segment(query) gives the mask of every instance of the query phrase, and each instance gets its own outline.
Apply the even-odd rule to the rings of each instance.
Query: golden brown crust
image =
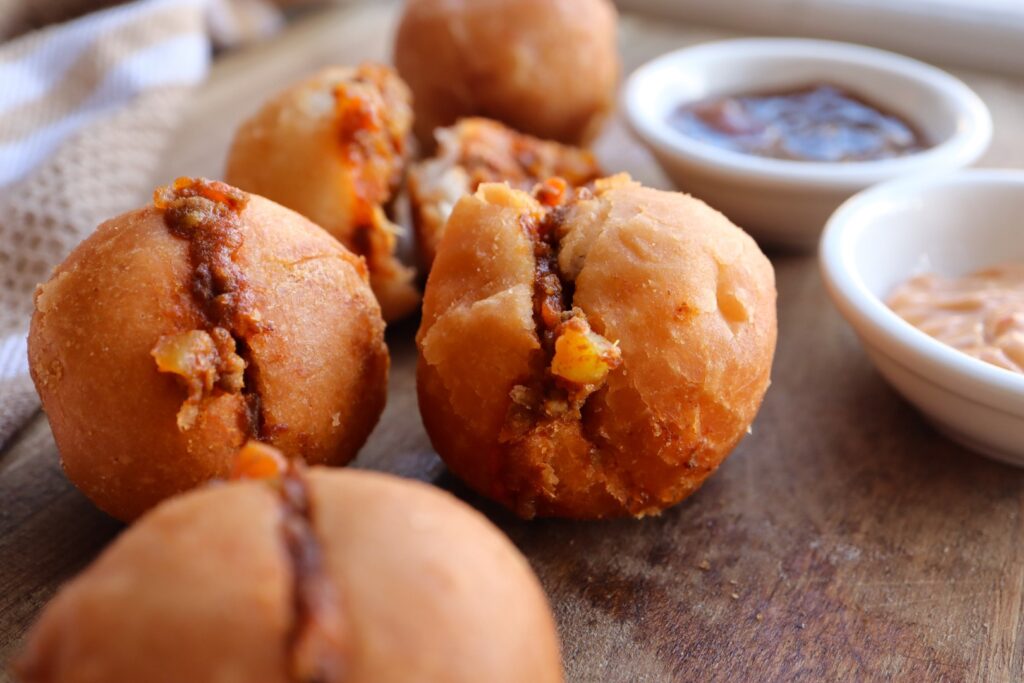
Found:
[[[298,474],[307,500],[297,508],[291,494],[260,481],[216,485],[169,500],[130,528],[48,605],[31,631],[14,669],[23,683],[216,683],[226,681],[358,683],[396,683],[414,680],[465,683],[480,681],[556,683],[562,680],[557,635],[542,591],[524,558],[483,516],[444,492],[422,484],[375,473],[314,468]],[[308,543],[327,590],[311,590],[303,559],[291,548],[289,527],[297,515],[308,522]],[[345,622],[340,637],[295,641],[296,628],[309,625],[308,608],[321,614],[319,633],[323,637],[323,614]],[[295,599],[304,590],[314,602],[303,608]],[[313,663],[312,668],[294,669],[295,662]]]
[[[514,683],[520,681],[552,683],[562,680],[558,643],[554,624],[541,588],[524,557],[480,513],[435,487],[365,471],[332,472],[320,470],[308,477],[320,537],[325,539],[326,565],[336,584],[343,587],[354,636],[352,663],[349,673],[351,683],[404,683],[412,679],[425,681]]]
[[[409,152],[412,113],[409,90],[389,67],[369,63],[354,67],[328,67],[281,92],[238,128],[228,156],[225,178],[231,184],[269,198],[305,215],[367,261],[371,283],[387,320],[394,320],[411,312],[419,304],[419,295],[412,283],[415,274],[394,256],[398,228],[385,216],[384,208],[392,199],[403,176]]]
[[[251,352],[260,370],[257,380],[265,422],[266,440],[291,456],[300,455],[310,464],[342,465],[352,460],[378,421],[385,402],[389,361],[380,309],[366,283],[366,272],[361,260],[329,238],[321,230],[285,208],[254,195],[253,204],[262,208],[247,215],[248,226],[255,238],[247,241],[239,253],[253,290],[258,293],[261,314],[273,329],[250,340]]]
[[[13,666],[21,683],[87,683],[255,681],[266,683],[292,683],[288,675],[286,639],[292,618],[290,570],[280,537],[281,512],[273,490],[256,482],[204,489],[178,498],[156,510],[121,535],[85,571],[59,591],[28,635],[25,649]]]
[[[433,131],[467,116],[483,116],[499,120],[520,131],[546,139],[578,145],[593,140],[612,105],[620,69],[616,43],[616,11],[609,0],[413,0],[408,2],[396,35],[394,58],[398,70],[412,90],[416,114],[415,127],[418,138],[427,149],[433,145]]]
[[[234,453],[252,433],[249,395],[258,397],[265,438],[289,454],[315,463],[344,464],[351,459],[372,429],[384,405],[388,361],[380,313],[367,284],[363,263],[303,217],[254,195],[241,215],[242,242],[232,259],[266,328],[247,337],[247,361],[259,374],[246,373],[244,387],[219,385],[198,397],[192,422],[180,426],[178,416],[193,392],[180,375],[161,371],[152,354],[163,338],[193,331],[211,332],[210,321],[193,294],[195,267],[189,256],[190,242],[169,230],[162,210],[150,206],[108,221],[76,249],[38,291],[29,339],[29,365],[69,478],[100,507],[117,518],[130,520],[163,498],[229,472]]]
[[[532,303],[536,259],[521,219],[544,209],[527,195],[496,185],[483,185],[475,196],[462,199],[453,213],[427,286],[419,342],[418,393],[424,422],[436,448],[451,469],[474,488],[526,516],[602,517],[652,514],[692,494],[746,433],[767,388],[776,335],[774,275],[770,264],[749,237],[704,203],[682,194],[656,191],[618,177],[598,182],[595,194],[571,201],[559,219],[558,267],[575,306],[599,335],[618,344],[623,360],[578,408],[557,416],[536,411],[524,425],[517,403],[518,389],[550,373],[551,355],[538,336]]]
[[[412,165],[409,172],[408,187],[420,264],[423,271],[429,271],[446,222],[454,205],[462,195],[474,192],[483,182],[506,182],[515,188],[529,191],[537,184],[555,176],[561,178],[571,187],[582,186],[600,177],[602,172],[593,154],[589,151],[521,134],[496,121],[480,118],[466,118],[451,127],[434,131],[439,146],[434,156]]]

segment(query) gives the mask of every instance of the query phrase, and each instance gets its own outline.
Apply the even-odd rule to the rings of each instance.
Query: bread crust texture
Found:
[[[376,423],[384,405],[389,361],[380,309],[371,292],[364,262],[307,219],[270,201],[213,181],[181,178],[157,203],[106,221],[59,266],[50,280],[37,289],[28,345],[30,369],[69,479],[103,510],[120,519],[130,521],[162,499],[228,473],[236,451],[250,438],[260,439],[312,464],[344,465],[354,457]]]
[[[78,576],[64,586],[39,616],[12,668],[22,683],[222,683],[226,681],[356,683],[403,683],[413,680],[465,683],[480,681],[557,683],[563,680],[558,641],[552,616],[541,587],[523,556],[484,516],[444,491],[421,483],[372,472],[317,467],[291,472],[279,482],[251,481],[214,484],[164,502],[127,530]]]
[[[409,90],[392,68],[372,62],[353,67],[328,66],[278,93],[238,127],[226,161],[225,180],[243,190],[262,195],[306,216],[367,261],[371,284],[386,320],[396,320],[411,313],[419,304],[420,296],[413,283],[415,272],[395,257],[401,229],[386,215],[404,175],[411,150],[412,109]]]
[[[393,62],[413,93],[416,135],[427,150],[433,146],[433,131],[468,116],[482,116],[498,120],[524,133],[569,144],[586,144],[593,140],[613,107],[621,68],[616,41],[617,13],[610,0],[412,0],[407,3],[396,34]]]
[[[419,333],[418,395],[421,413],[433,445],[452,471],[476,490],[522,515],[594,518],[652,515],[694,493],[747,433],[768,387],[776,339],[776,296],[773,267],[753,240],[719,213],[691,196],[642,187],[624,175],[598,181],[594,191],[582,190],[561,206],[549,209],[528,194],[495,184],[483,184],[475,195],[463,198],[452,213],[426,288],[423,318]],[[561,316],[552,321],[546,310],[552,268],[560,280]],[[548,256],[538,255],[536,224],[548,228]],[[582,340],[579,354],[567,340]]]

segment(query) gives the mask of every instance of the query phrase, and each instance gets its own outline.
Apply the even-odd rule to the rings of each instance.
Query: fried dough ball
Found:
[[[519,133],[498,122],[481,118],[467,118],[449,128],[437,129],[435,135],[438,145],[436,156],[414,164],[409,171],[408,188],[421,267],[429,272],[446,222],[456,202],[465,194],[473,193],[482,182],[508,182],[512,187],[529,191],[537,184],[551,177],[560,177],[571,187],[581,186],[603,175],[593,154],[585,150],[540,139]]]
[[[415,310],[420,296],[413,283],[415,273],[395,257],[398,227],[388,219],[385,209],[402,179],[409,152],[412,117],[409,89],[389,67],[368,63],[355,67],[328,67],[280,93],[240,126],[228,154],[225,181],[280,203],[300,213],[324,228],[351,250],[367,259],[372,287],[380,303],[385,320],[396,320]]]
[[[44,610],[13,667],[21,683],[216,683],[233,682],[404,683],[408,681],[553,683],[562,680],[557,637],[545,597],[527,562],[507,539],[481,515],[448,494],[423,484],[376,473],[313,468],[289,473],[278,483],[247,481],[207,487],[164,502],[121,535],[90,567],[64,587]]]
[[[776,338],[774,269],[750,237],[716,211],[689,195],[644,188],[624,175],[597,181],[593,192],[583,188],[554,208],[501,184],[485,184],[457,204],[449,220],[426,289],[419,336],[418,403],[432,443],[453,472],[480,493],[502,503],[525,518],[533,515],[598,518],[656,513],[693,493],[747,433],[767,388]],[[550,192],[535,193],[550,204]]]
[[[413,92],[416,137],[429,149],[434,128],[451,125],[464,116],[482,116],[499,120],[527,134],[571,144],[584,144],[595,138],[613,104],[620,70],[616,41],[617,13],[609,0],[408,0],[397,32],[394,53],[396,67]]]
[[[59,266],[50,281],[38,288],[29,339],[29,365],[69,478],[100,508],[121,520],[130,520],[168,496],[229,473],[235,452],[248,438],[259,438],[311,463],[343,465],[353,458],[378,420],[385,401],[388,361],[380,310],[368,285],[365,263],[304,217],[258,196],[249,195],[223,183],[185,178],[155,193],[155,204],[106,221]]]

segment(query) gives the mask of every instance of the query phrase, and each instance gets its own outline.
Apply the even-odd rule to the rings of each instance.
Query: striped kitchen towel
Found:
[[[213,0],[141,0],[90,14],[70,22],[38,30],[0,45],[0,447],[39,407],[28,373],[26,339],[36,285],[46,280],[55,265],[102,220],[145,202],[155,180],[149,177],[177,124],[187,94],[208,72],[211,50],[209,22]]]

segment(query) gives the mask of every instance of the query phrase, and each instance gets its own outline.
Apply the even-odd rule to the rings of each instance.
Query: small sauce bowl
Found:
[[[992,133],[991,115],[982,100],[964,83],[944,71],[913,59],[873,48],[822,40],[755,38],[708,43],[664,54],[635,71],[624,88],[624,106],[629,124],[678,187],[708,202],[764,243],[808,249],[813,248],[828,217],[843,201],[867,186],[919,172],[953,171],[971,164],[987,149]],[[833,163],[766,158],[720,148],[684,135],[670,124],[670,117],[681,105],[717,96],[790,90],[817,83],[833,83],[904,119],[922,131],[932,146],[918,153],[890,159]]]
[[[922,272],[934,272],[942,276],[961,276],[988,266],[1024,260],[1024,171],[972,170],[897,180],[864,191],[843,204],[828,221],[820,243],[819,260],[824,282],[838,310],[854,329],[879,372],[938,429],[969,448],[1008,463],[1024,467],[1024,376],[989,364],[938,341],[899,317],[884,302],[895,286]]]

